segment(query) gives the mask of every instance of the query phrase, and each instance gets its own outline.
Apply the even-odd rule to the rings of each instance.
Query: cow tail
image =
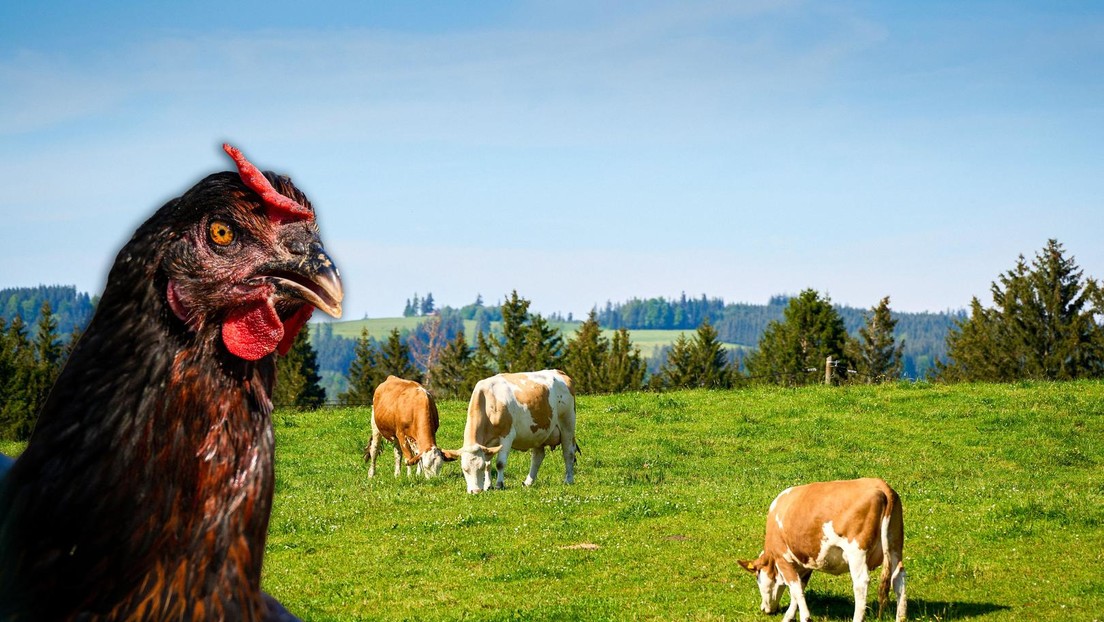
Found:
[[[879,619],[888,600],[892,576],[896,570],[895,566],[903,560],[897,560],[890,554],[891,548],[891,535],[894,531],[895,519],[900,522],[901,518],[900,499],[896,492],[887,486],[884,492],[887,501],[883,512],[881,531],[881,541],[883,557],[882,570],[878,593],[878,601],[879,605],[878,614]]]

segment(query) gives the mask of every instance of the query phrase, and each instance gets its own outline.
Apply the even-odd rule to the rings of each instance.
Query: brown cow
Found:
[[[435,434],[439,426],[438,412],[432,396],[417,382],[390,376],[374,391],[371,422],[372,432],[371,441],[365,449],[365,460],[370,462],[369,477],[373,477],[381,436],[394,444],[395,458],[395,476],[399,475],[401,461],[406,460],[408,476],[413,465],[417,464],[417,471],[429,478],[438,475],[443,461],[451,461],[436,444]]]
[[[803,590],[814,569],[836,575],[850,572],[856,602],[853,622],[861,622],[864,618],[870,571],[883,564],[879,595],[879,617],[887,599],[891,583],[897,598],[896,621],[901,622],[906,616],[905,573],[903,566],[903,523],[901,503],[898,494],[881,479],[867,478],[854,480],[813,483],[786,489],[771,503],[767,518],[764,550],[755,561],[739,560],[739,565],[756,575],[762,599],[760,608],[767,613],[776,613],[783,588],[790,588],[790,603],[782,622],[791,622],[799,609],[801,622],[807,622],[810,617]]]

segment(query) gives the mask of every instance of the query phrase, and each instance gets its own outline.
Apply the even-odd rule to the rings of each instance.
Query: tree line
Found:
[[[598,313],[598,321],[606,328],[678,330],[696,329],[707,317],[723,342],[755,348],[769,324],[781,320],[792,296],[772,295],[767,304],[727,303],[722,298],[707,298],[703,293],[698,299],[684,295],[677,299],[655,298],[643,299],[635,298],[616,304],[609,302]],[[965,314],[946,310],[940,313],[893,312],[897,333],[905,344],[901,358],[903,373],[912,378],[922,377],[946,356],[946,335]],[[854,334],[864,325],[867,310],[837,305],[836,309],[848,332]]]
[[[74,328],[66,346],[58,336],[58,322],[48,301],[43,301],[36,314],[37,319],[32,333],[20,314],[16,313],[10,322],[0,316],[0,438],[20,440],[28,438],[37,418],[37,414],[60,371],[62,364],[79,333]]]
[[[484,306],[481,298],[466,307],[433,309],[413,331],[392,330],[384,342],[370,338],[366,331],[355,341],[335,337],[330,326],[318,324],[312,337],[305,326],[279,364],[274,401],[280,407],[316,408],[326,401],[321,384],[328,371],[320,367],[320,352],[345,357],[347,382],[337,396],[342,404],[370,404],[373,389],[389,374],[419,381],[441,398],[466,398],[477,381],[498,372],[561,368],[573,377],[578,392],[595,393],[699,387],[726,388],[761,383],[795,386],[824,382],[835,384],[900,380],[909,338],[898,329],[902,316],[892,312],[888,296],[861,314],[859,326],[850,330],[844,313],[826,295],[810,288],[793,297],[772,299],[771,305],[782,305],[781,316],[768,322],[754,348],[730,350],[725,344],[712,314],[703,315],[691,336],[685,333],[661,353],[652,371],[623,325],[606,338],[597,308],[567,337],[547,318],[529,311],[530,303],[515,291],[497,308]],[[945,338],[946,359],[937,360],[927,377],[938,382],[1104,379],[1104,289],[1081,270],[1057,240],[1051,240],[1029,261],[1021,255],[1013,266],[990,285],[991,307],[973,297],[968,313],[961,313]],[[0,438],[25,438],[70,346],[80,336],[77,327],[63,340],[49,300],[38,307],[33,332],[23,318],[24,306],[11,318],[0,317]],[[729,307],[703,298],[688,307],[697,311]],[[467,343],[463,320],[478,320],[475,343]]]

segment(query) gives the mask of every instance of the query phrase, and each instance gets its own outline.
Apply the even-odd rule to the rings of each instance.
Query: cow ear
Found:
[[[444,461],[454,461],[460,457],[461,453],[459,450],[453,450],[441,449]]]
[[[502,446],[501,445],[493,447],[487,447],[481,446],[484,452],[490,455],[495,455],[501,450]]]
[[[758,570],[757,569],[754,560],[737,560],[737,563],[746,570],[752,574],[756,574]]]
[[[409,466],[413,466],[418,463],[422,455],[423,454],[418,454],[406,460],[406,464]]]

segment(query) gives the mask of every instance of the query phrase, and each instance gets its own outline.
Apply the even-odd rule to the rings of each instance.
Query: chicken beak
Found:
[[[274,283],[279,294],[291,298],[296,298],[310,304],[335,318],[340,318],[342,314],[343,287],[337,267],[321,245],[313,244],[308,252],[294,256],[288,261],[269,264],[263,268],[258,276]]]

